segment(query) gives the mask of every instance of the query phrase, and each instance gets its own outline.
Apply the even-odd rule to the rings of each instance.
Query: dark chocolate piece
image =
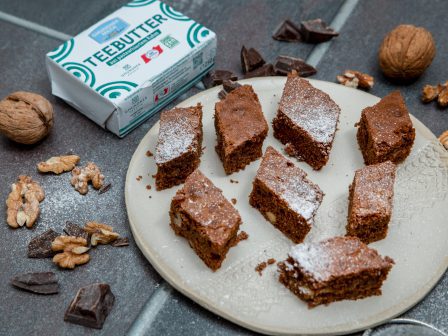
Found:
[[[65,233],[70,236],[81,237],[89,241],[89,234],[80,226],[76,224],[69,221],[67,221],[64,230]]]
[[[246,49],[244,45],[241,50],[241,62],[243,73],[247,73],[252,71],[260,67],[265,64],[265,62],[261,55],[258,51],[253,48]]]
[[[244,77],[245,79],[250,78],[258,77],[275,76],[276,74],[274,70],[274,68],[272,64],[264,64],[264,65],[252,71],[245,74]]]
[[[51,257],[56,253],[52,251],[51,246],[52,243],[56,237],[60,236],[60,234],[51,229],[49,229],[43,233],[31,239],[28,245],[28,258],[46,258]]]
[[[237,75],[236,75],[230,71],[224,70],[215,70],[210,72],[204,77],[202,81],[206,88],[209,88],[220,85],[222,84],[224,80],[232,80],[234,81],[238,79]]]
[[[21,274],[16,276],[11,279],[11,284],[15,287],[27,291],[38,294],[48,295],[53,294],[57,294],[59,289],[59,285],[55,273],[51,272],[36,272],[32,273],[27,273]]]
[[[102,283],[95,283],[79,289],[74,299],[73,299],[65,313],[64,321],[81,325],[92,328],[101,329],[105,320],[113,306],[115,298],[108,284]]]
[[[111,246],[116,247],[120,247],[129,246],[129,239],[126,237],[119,237],[111,243],[110,244]]]
[[[327,41],[340,34],[336,32],[323,21],[320,19],[314,19],[316,20],[303,21],[300,28],[301,34],[304,41],[310,43],[321,43]]]
[[[224,99],[227,95],[227,94],[231,92],[242,85],[238,83],[239,82],[228,80],[224,80],[222,86],[223,84],[223,90],[222,90],[218,93],[218,97],[221,99]]]
[[[272,37],[276,40],[281,41],[294,42],[302,41],[300,29],[298,26],[288,19],[285,19],[276,29]]]
[[[109,183],[105,185],[99,190],[99,194],[102,194],[110,190],[110,189],[112,185],[113,184]]]
[[[276,60],[274,65],[274,69],[277,75],[281,75],[285,76],[293,70],[296,70],[300,77],[307,77],[316,74],[317,70],[312,66],[308,64],[302,59],[288,56],[279,55]]]

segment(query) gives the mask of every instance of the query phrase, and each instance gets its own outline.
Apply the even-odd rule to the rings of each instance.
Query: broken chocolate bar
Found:
[[[279,55],[276,60],[274,65],[274,69],[277,75],[281,75],[285,76],[293,70],[296,70],[300,77],[307,77],[316,74],[317,70],[313,67],[300,58],[296,58],[288,56]]]
[[[101,329],[105,320],[113,306],[115,298],[108,284],[104,283],[95,283],[79,289],[79,290],[65,313],[64,319],[65,321],[97,329]]]
[[[224,70],[216,70],[209,72],[202,80],[204,85],[207,89],[212,87],[217,86],[222,84],[224,80],[234,80],[234,81],[238,79],[237,75],[236,75],[230,71]]]
[[[128,246],[129,244],[129,239],[126,237],[120,237],[116,239],[110,244],[110,245],[114,247],[121,247]]]
[[[293,42],[297,42],[302,40],[300,30],[300,28],[291,21],[287,19],[286,18],[276,29],[272,37],[276,40],[281,41]]]
[[[112,185],[113,184],[109,183],[105,185],[100,189],[98,194],[102,194],[110,190],[110,189]]]
[[[325,42],[331,39],[339,34],[332,29],[333,28],[328,27],[326,23],[320,19],[314,19],[316,20],[303,21],[300,28],[301,34],[304,41],[310,43],[318,43]]]
[[[252,71],[245,74],[244,77],[245,78],[263,77],[270,76],[275,76],[276,74],[274,70],[274,68],[272,64],[264,64],[264,65]]]
[[[35,237],[32,238],[28,245],[28,258],[46,258],[51,257],[56,253],[52,251],[51,246],[52,243],[56,237],[60,236],[60,234],[51,229],[50,229]]]
[[[55,273],[51,272],[35,272],[33,273],[29,273],[21,274],[16,276],[11,279],[11,283],[14,287],[37,294],[41,294],[45,295],[54,294],[58,293],[59,285]]]
[[[246,49],[244,45],[241,50],[241,64],[243,72],[243,73],[247,73],[252,71],[260,67],[265,64],[265,62],[261,55],[258,51],[253,48]]]
[[[67,221],[64,230],[65,233],[70,236],[81,237],[89,241],[89,234],[80,226],[76,224],[69,221]]]
[[[222,86],[223,84],[223,90],[222,90],[218,93],[218,97],[221,99],[224,99],[227,95],[229,93],[242,85],[237,82],[236,82],[229,80],[224,80]]]

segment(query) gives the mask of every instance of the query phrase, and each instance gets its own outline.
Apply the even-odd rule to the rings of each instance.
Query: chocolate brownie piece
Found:
[[[364,160],[367,165],[383,162],[389,160],[395,163],[400,163],[409,155],[415,139],[415,131],[403,98],[399,91],[395,91],[382,99],[376,105],[366,108],[362,111],[361,118],[358,124],[357,138]]]
[[[265,119],[257,96],[250,85],[243,85],[235,89],[226,95],[226,97],[215,105],[215,126],[217,137],[217,143],[216,150],[223,164],[224,169],[227,174],[230,174],[244,168],[248,164],[262,156],[262,146],[268,132],[268,125]]]
[[[391,218],[392,208],[393,193],[396,165],[389,161],[381,163],[367,166],[355,172],[353,183],[349,186],[349,199],[348,222],[346,228],[348,236],[355,236],[365,243],[373,242],[385,238],[388,230],[388,224]]]
[[[390,257],[382,257],[376,250],[372,249],[355,237],[334,237],[315,243],[303,243],[292,247],[286,260],[278,264],[279,274],[279,281],[301,299],[305,301],[310,308],[320,305],[342,300],[355,300],[375,295],[381,295],[381,287],[394,263]]]
[[[274,136],[287,146],[286,148],[289,155],[294,156],[306,162],[315,170],[319,170],[327,163],[332,146],[340,113],[340,107],[331,99],[329,95],[320,90],[315,88],[306,80],[299,77],[296,71],[292,71],[288,76],[280,102],[277,114],[273,121]]]
[[[322,201],[323,193],[318,186],[314,184],[306,178],[306,173],[295,165],[272,147],[268,147],[261,163],[254,181],[252,190],[249,201],[251,205],[259,210],[264,217],[289,238],[296,243],[302,242],[312,226],[314,217]]]
[[[202,149],[202,141],[203,137],[202,124],[202,106],[199,104],[196,106],[185,108],[175,108],[162,113],[160,119],[160,126],[155,156],[155,161],[157,166],[156,183],[156,190],[162,190],[183,183],[188,176],[199,166]]]
[[[186,180],[184,186],[178,190],[171,203],[170,214],[170,224],[175,233],[186,238],[190,245],[207,266],[214,271],[219,269],[230,247],[234,246],[237,242],[237,234],[241,221],[239,213],[227,199],[223,196],[222,191],[218,188],[205,176],[199,170],[195,170]]]

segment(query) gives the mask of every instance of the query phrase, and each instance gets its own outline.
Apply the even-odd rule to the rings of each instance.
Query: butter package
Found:
[[[157,0],[134,0],[91,27],[47,54],[46,63],[52,87],[52,93],[61,98],[99,125],[121,137],[125,135],[200,80],[213,67],[216,51],[216,36],[212,31]]]

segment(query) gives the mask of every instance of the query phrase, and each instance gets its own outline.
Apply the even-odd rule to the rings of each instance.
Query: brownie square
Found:
[[[340,113],[340,107],[324,92],[315,88],[306,80],[299,77],[295,70],[288,75],[276,116],[273,121],[274,136],[284,144],[286,144],[285,150],[288,154],[306,162],[314,169],[318,170],[325,166],[329,158],[329,154],[332,146]]]
[[[385,238],[388,231],[388,224],[390,220],[392,211],[393,193],[396,165],[389,161],[381,163],[367,166],[355,172],[353,183],[349,186],[349,199],[348,222],[346,228],[348,236],[355,236],[365,243],[370,243]]]
[[[170,225],[176,234],[186,238],[190,245],[207,266],[214,271],[219,269],[229,249],[237,243],[237,234],[241,221],[239,213],[227,199],[223,196],[222,191],[218,188],[206,177],[199,170],[195,170],[186,180],[184,186],[178,190],[171,203],[170,214]]]
[[[355,300],[375,295],[381,295],[381,287],[394,263],[392,258],[380,256],[376,250],[372,249],[355,237],[334,237],[315,243],[303,243],[292,247],[286,260],[278,264],[279,276],[279,281],[298,297],[306,302],[310,308],[320,305],[342,300]]]
[[[222,162],[226,174],[230,174],[244,168],[253,161],[262,156],[262,146],[268,132],[268,125],[265,119],[257,96],[250,85],[244,85],[233,90],[222,100],[216,103],[215,108],[215,126],[217,137],[217,143],[216,150]]]
[[[258,209],[265,218],[294,242],[301,243],[310,230],[313,223],[314,217],[322,201],[323,193],[318,186],[314,184],[306,178],[306,173],[295,165],[272,147],[268,147],[256,175],[249,201],[252,206]]]
[[[157,166],[156,181],[156,190],[162,190],[183,183],[188,176],[199,166],[202,149],[203,130],[202,129],[202,106],[199,104],[196,106],[185,108],[176,108],[162,112],[160,119],[160,126],[155,155],[155,161]]]
[[[395,91],[382,99],[376,105],[366,108],[362,111],[361,118],[358,124],[357,138],[364,160],[367,165],[383,162],[388,160],[397,163],[403,162],[409,154],[413,145],[415,137],[415,131],[403,98],[399,91]]]

